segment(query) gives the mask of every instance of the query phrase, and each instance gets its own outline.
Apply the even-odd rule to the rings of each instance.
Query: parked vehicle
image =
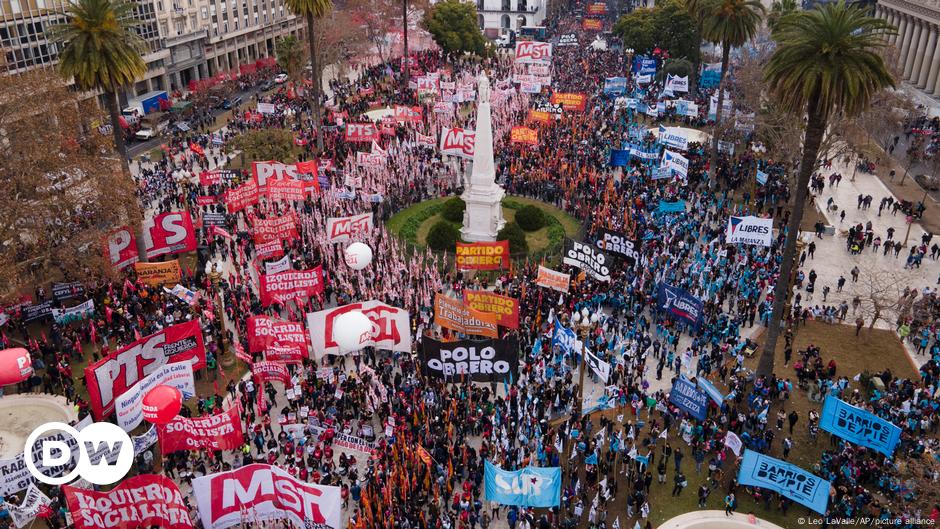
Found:
[[[288,79],[288,75],[286,73],[282,73],[275,76],[274,81],[277,84],[281,84],[285,83]]]
[[[235,107],[239,106],[244,100],[240,97],[235,97],[231,99],[225,99],[222,104],[222,108],[226,110],[230,110]]]
[[[927,190],[932,191],[937,191],[940,187],[940,178],[934,176],[922,174],[917,174],[914,178],[917,183],[922,187]]]
[[[136,116],[141,117],[150,113],[161,111],[160,100],[168,101],[168,95],[166,91],[152,91],[135,98],[128,100],[128,106],[121,111],[126,116]]]
[[[275,83],[271,80],[265,80],[260,83],[259,87],[261,91],[267,91],[271,89],[275,86]]]
[[[154,138],[158,135],[155,129],[149,128],[142,128],[135,133],[135,139],[142,141],[146,141]]]

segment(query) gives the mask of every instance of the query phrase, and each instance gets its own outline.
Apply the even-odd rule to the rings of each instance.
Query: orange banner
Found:
[[[563,292],[568,292],[570,283],[570,275],[555,271],[551,269],[541,266],[539,266],[538,275],[536,281],[537,285]]]
[[[480,312],[467,306],[459,300],[436,292],[435,301],[435,324],[464,334],[484,336],[492,338],[498,338],[498,327],[496,314]]]
[[[497,294],[487,291],[464,290],[464,303],[471,309],[486,313],[491,313],[497,315],[497,323],[502,326],[514,329],[518,329],[519,323],[519,303],[517,299]]]
[[[457,243],[456,251],[457,269],[462,270],[492,270],[508,268],[509,250],[509,241],[498,241],[496,242]]]
[[[538,111],[530,109],[528,113],[528,120],[542,124],[547,124],[551,122],[552,116],[550,113],[542,111]]]
[[[152,262],[144,263],[138,262],[133,265],[140,281],[146,284],[153,286],[162,284],[171,285],[179,283],[181,276],[181,270],[178,259],[165,262]]]
[[[568,110],[585,111],[586,99],[585,94],[579,93],[559,93],[557,92],[552,94],[551,99],[551,103],[557,105],[561,105],[564,110]]]
[[[582,27],[584,30],[595,31],[602,31],[602,24],[601,20],[587,18],[582,20]]]
[[[511,129],[511,143],[522,143],[530,145],[538,145],[538,131],[536,130],[521,126],[516,126]]]
[[[600,2],[595,2],[587,5],[587,13],[591,15],[602,15],[607,13],[607,7],[606,3]]]

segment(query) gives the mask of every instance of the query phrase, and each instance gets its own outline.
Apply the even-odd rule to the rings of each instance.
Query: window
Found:
[[[227,34],[228,32],[228,23],[227,21],[223,21],[223,34]]]
[[[205,20],[209,19],[208,18],[208,10],[206,7],[202,7],[201,10],[202,19]]]
[[[12,14],[18,14],[22,12],[20,5],[19,0],[11,0],[10,4],[11,6],[11,10]]]
[[[191,20],[191,29],[192,31],[196,31],[197,27],[197,21],[196,17],[193,17]]]
[[[520,11],[528,11],[527,2],[526,0],[517,0],[517,9]]]
[[[502,0],[502,4],[501,9],[503,11],[510,11],[511,9],[511,0]]]
[[[237,18],[236,17],[233,21],[234,23],[234,29],[236,32],[239,28],[239,22]]]
[[[160,31],[162,35],[168,35],[169,33],[168,27],[168,23],[165,21],[161,21],[160,24]]]

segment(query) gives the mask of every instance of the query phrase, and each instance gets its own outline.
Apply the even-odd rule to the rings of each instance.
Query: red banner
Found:
[[[197,196],[196,201],[197,205],[202,206],[214,205],[218,202],[218,198],[215,196]]]
[[[89,402],[96,419],[102,419],[114,411],[114,401],[146,376],[167,364],[186,361],[192,362],[194,371],[206,367],[206,355],[201,328],[196,320],[164,328],[159,332],[140,339],[96,362],[87,366],[84,370],[89,397]]]
[[[295,240],[298,236],[295,219],[292,213],[278,217],[274,217],[266,219],[255,218],[252,229],[253,233],[253,238],[256,243],[262,243],[277,240]]]
[[[552,45],[549,43],[534,41],[529,41],[517,40],[516,45],[515,62],[520,63],[540,63],[551,60],[552,52]]]
[[[193,525],[189,517],[189,510],[177,485],[167,477],[147,474],[128,478],[110,491],[100,492],[66,485],[62,488],[72,520],[75,529],[127,529],[155,526],[166,529],[192,529]]]
[[[256,254],[258,259],[263,260],[274,258],[278,258],[284,255],[282,243],[278,238],[273,240],[261,243],[256,243],[255,248]]]
[[[451,155],[461,157],[467,159],[473,159],[473,155],[475,150],[475,131],[471,131],[463,128],[442,129],[440,147],[442,155]]]
[[[394,108],[394,121],[401,123],[422,123],[422,108],[419,106],[410,107],[406,106],[396,105]]]
[[[367,301],[359,303],[355,303],[307,314],[307,326],[310,332],[313,350],[317,359],[321,358],[326,354],[337,354],[341,352],[339,346],[333,339],[333,328],[336,320],[340,315],[353,310],[359,310],[368,317],[372,323],[372,332],[367,341],[363,341],[361,345],[402,352],[410,352],[412,343],[409,313],[403,309],[387,305],[377,301]]]
[[[302,298],[308,298],[313,295],[323,293],[322,265],[309,270],[301,271],[291,271],[268,275],[260,275],[260,296],[262,304],[265,308],[275,303],[284,303],[291,300]]]
[[[538,145],[538,130],[520,126],[516,126],[511,129],[511,143],[522,143],[530,145]]]
[[[188,211],[162,213],[144,220],[142,224],[142,235],[144,239],[145,253],[148,259],[164,255],[178,254],[196,250],[196,239],[191,216]]]
[[[234,213],[245,209],[247,206],[257,204],[259,199],[259,190],[257,182],[253,181],[249,181],[239,187],[231,189],[225,193],[225,201],[229,213]]]
[[[601,31],[603,27],[601,20],[595,19],[585,18],[582,22],[582,29],[590,31]]]
[[[303,201],[305,197],[303,182],[298,180],[274,180],[268,183],[267,188],[267,196],[269,200],[276,201]]]
[[[199,175],[199,181],[201,186],[208,186],[222,183],[224,181],[231,181],[235,176],[235,172],[227,170],[215,170],[211,171],[202,171]]]
[[[538,111],[530,109],[528,112],[528,119],[534,122],[542,124],[547,124],[551,122],[552,118],[552,114],[542,111]]]
[[[551,103],[557,105],[562,105],[563,110],[576,111],[585,111],[586,99],[585,94],[579,93],[564,93],[554,92],[551,97]]]
[[[258,383],[263,383],[269,381],[278,381],[290,386],[290,375],[286,365],[278,362],[266,361],[259,361],[252,364],[252,375]]]
[[[252,163],[252,173],[253,179],[258,187],[260,192],[265,192],[270,181],[275,180],[291,180],[303,182],[304,189],[314,188],[319,190],[319,186],[317,180],[317,168],[315,162],[300,162],[296,164],[286,164],[276,161],[256,161]]]
[[[372,123],[346,123],[345,140],[349,142],[365,142],[380,141],[380,133],[377,127]]]
[[[590,15],[603,15],[607,13],[607,7],[606,3],[600,2],[595,2],[587,5],[587,13]]]
[[[278,362],[286,364],[301,364],[306,356],[305,348],[294,345],[272,345],[264,350],[264,360],[272,362]]]
[[[248,318],[247,328],[249,352],[260,352],[267,348],[274,346],[296,346],[306,348],[307,340],[307,335],[302,322],[282,321],[266,316],[252,316]]]
[[[499,325],[513,329],[518,329],[519,325],[519,303],[517,299],[497,294],[487,291],[464,290],[463,301],[467,306],[480,312],[496,314]]]
[[[177,451],[194,451],[205,449],[210,451],[223,450],[234,450],[239,448],[244,444],[243,429],[238,405],[220,414],[190,419],[181,416],[177,416],[167,424],[157,426],[161,452],[164,455]]]
[[[104,254],[109,264],[117,270],[121,270],[137,262],[139,258],[134,234],[130,227],[125,226],[111,232],[105,240],[104,247]]]
[[[508,268],[509,250],[509,241],[496,241],[498,242],[457,243],[456,248],[457,269],[462,270],[468,270],[472,269],[481,270],[492,270]]]

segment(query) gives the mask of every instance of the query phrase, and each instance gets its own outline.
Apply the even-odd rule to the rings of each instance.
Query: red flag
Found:
[[[432,459],[430,455],[423,446],[418,445],[417,450],[418,455],[421,460],[427,465],[431,466]]]
[[[195,153],[200,156],[205,157],[205,153],[203,149],[200,145],[194,143],[190,143],[190,149]]]

